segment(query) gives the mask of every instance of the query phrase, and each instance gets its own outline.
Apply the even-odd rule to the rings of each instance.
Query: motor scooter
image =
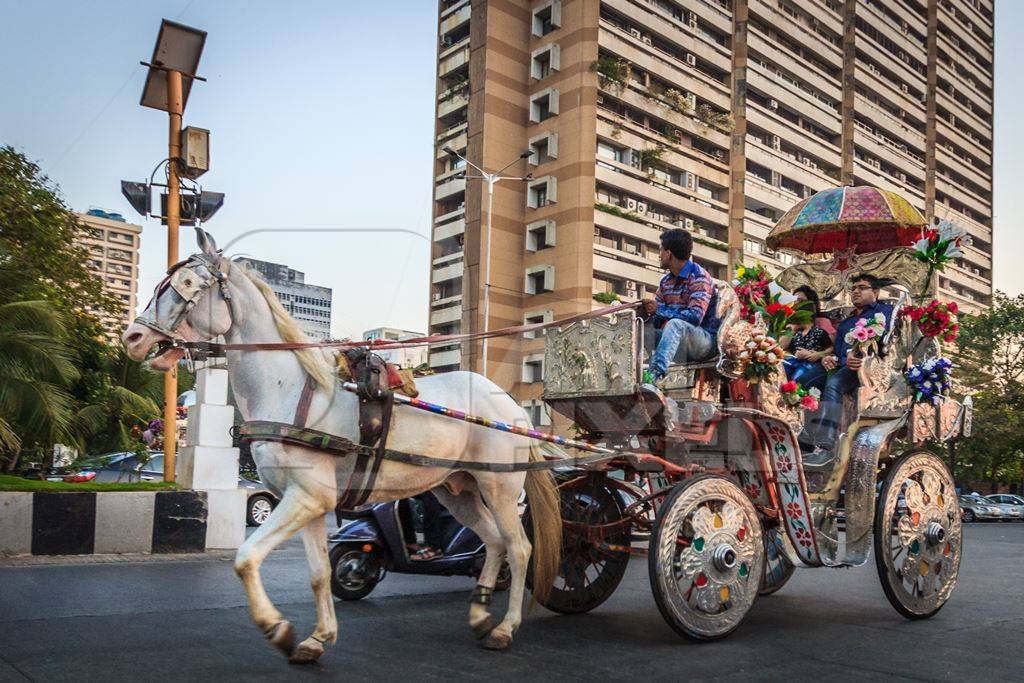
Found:
[[[485,557],[485,545],[472,530],[459,524],[447,514],[444,523],[444,555],[431,560],[421,561],[410,560],[407,544],[415,542],[416,538],[406,538],[400,516],[400,500],[363,507],[356,511],[347,511],[344,516],[350,520],[329,537],[332,593],[341,600],[358,600],[369,595],[388,572],[407,574],[479,576]],[[507,564],[503,564],[495,589],[506,590],[510,581],[510,575]]]

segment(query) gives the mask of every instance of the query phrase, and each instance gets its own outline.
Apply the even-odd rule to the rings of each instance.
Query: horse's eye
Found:
[[[183,283],[187,286],[191,286],[192,285],[192,281],[190,279],[186,279]]]

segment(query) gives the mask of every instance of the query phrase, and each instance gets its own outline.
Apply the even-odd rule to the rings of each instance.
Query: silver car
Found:
[[[999,506],[976,494],[959,495],[962,518],[964,522],[983,521],[998,521],[1004,519],[1004,514]]]
[[[998,506],[1005,514],[1008,521],[1024,521],[1024,499],[1017,495],[1011,494],[992,494],[984,497]]]

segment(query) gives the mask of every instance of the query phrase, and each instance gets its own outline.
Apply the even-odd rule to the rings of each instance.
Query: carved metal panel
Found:
[[[776,278],[777,284],[791,291],[802,285],[808,285],[818,293],[824,302],[840,294],[850,276],[862,272],[869,272],[878,277],[889,279],[909,290],[914,296],[927,297],[934,294],[933,286],[935,278],[929,278],[928,265],[915,257],[913,250],[905,246],[853,257],[843,270],[836,269],[832,261],[824,261],[794,265],[782,271]]]
[[[638,381],[637,328],[635,313],[631,310],[606,319],[598,318],[577,322],[549,331],[546,336],[545,353],[545,382],[543,399],[553,399],[588,396],[633,394]]]

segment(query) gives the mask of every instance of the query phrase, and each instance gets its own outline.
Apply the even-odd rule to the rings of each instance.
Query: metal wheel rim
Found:
[[[694,482],[662,507],[655,543],[651,550],[655,558],[655,568],[651,576],[657,583],[659,602],[664,614],[692,635],[701,638],[715,638],[726,634],[738,626],[757,597],[764,566],[764,549],[761,525],[755,509],[742,490],[725,478],[709,477]],[[727,545],[736,553],[736,562],[728,570],[715,563],[716,549]]]
[[[880,532],[887,534],[881,538],[882,557],[893,596],[910,612],[917,615],[927,615],[939,609],[949,597],[956,583],[962,551],[962,526],[959,506],[954,483],[945,468],[933,455],[924,453],[911,456],[896,466],[882,510]],[[936,524],[944,530],[944,537],[940,543],[929,535],[929,529]],[[906,505],[898,505],[901,493]]]
[[[350,550],[343,554],[335,565],[334,572],[335,579],[341,586],[350,591],[358,591],[362,589],[367,585],[368,581],[365,575],[361,577],[355,574],[356,564],[361,564],[365,566],[367,559],[362,551]]]
[[[260,525],[266,522],[273,510],[272,504],[267,500],[263,498],[259,498],[252,502],[250,509],[250,513],[253,521]]]

